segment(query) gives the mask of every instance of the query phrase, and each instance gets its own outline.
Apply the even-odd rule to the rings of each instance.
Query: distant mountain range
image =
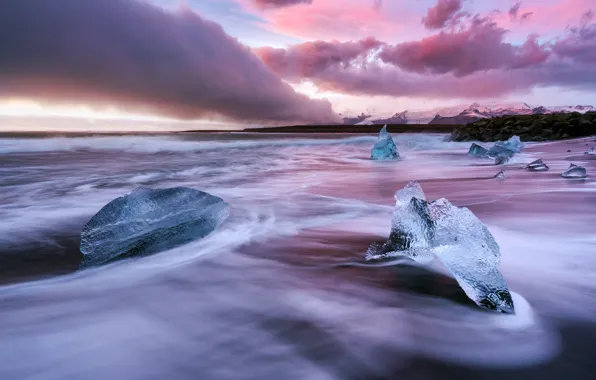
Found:
[[[580,112],[583,113],[590,111],[596,111],[596,108],[590,105],[562,106],[547,107],[543,106],[537,106],[533,107],[525,103],[491,104],[493,105],[484,106],[477,103],[474,103],[467,107],[463,106],[429,110],[431,111],[403,111],[386,118],[374,117],[372,115],[363,113],[355,117],[344,117],[344,124],[351,125],[384,124],[468,124],[483,119],[508,115],[523,115]]]

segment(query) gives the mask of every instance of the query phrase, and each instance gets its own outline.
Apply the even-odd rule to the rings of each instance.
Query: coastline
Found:
[[[310,133],[319,134],[339,133],[346,134],[378,134],[381,129],[385,124],[371,125],[343,125],[308,125],[288,126],[247,128],[236,130],[219,130],[215,129],[153,132],[140,132],[136,131],[126,132],[115,132],[111,131],[107,132],[96,131],[92,132],[80,131],[50,131],[46,132],[28,131],[14,131],[0,132],[0,138],[24,138],[28,137],[32,138],[49,137],[77,137],[100,136],[149,136],[172,135],[202,133],[217,133],[221,134],[238,133],[253,133],[264,134],[273,133],[277,134],[281,133],[286,134]],[[461,125],[450,124],[448,125],[434,124],[387,124],[388,131],[391,133],[451,133]]]

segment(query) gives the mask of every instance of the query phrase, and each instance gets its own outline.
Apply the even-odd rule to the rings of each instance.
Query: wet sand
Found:
[[[319,140],[258,141],[258,149],[241,144],[206,151],[200,140],[158,142],[159,150],[143,143],[123,145],[128,151],[113,152],[95,140],[67,147],[59,140],[59,152],[30,154],[18,151],[3,158],[12,176],[0,194],[11,202],[1,215],[16,227],[1,226],[16,234],[0,253],[0,275],[6,286],[0,288],[0,340],[7,348],[0,349],[0,377],[14,380],[48,378],[71,379],[243,379],[285,378],[290,379],[561,379],[591,379],[596,368],[591,356],[596,336],[596,262],[593,258],[596,205],[596,158],[582,153],[595,144],[595,138],[532,144],[505,166],[495,167],[491,161],[466,157],[467,145],[395,136],[405,159],[401,162],[373,163],[367,157],[373,139],[320,144]],[[528,315],[521,309],[512,326],[476,307],[441,266],[420,267],[411,263],[388,267],[359,266],[370,243],[383,241],[388,236],[395,191],[411,180],[419,180],[429,199],[445,197],[457,205],[468,207],[486,224],[500,244],[503,257],[501,269],[511,289],[530,304]],[[91,215],[110,199],[139,185],[156,186],[186,185],[201,188],[223,197],[235,206],[230,220],[204,241],[143,259],[123,261],[100,269],[69,273],[78,267],[78,232]],[[589,179],[568,181],[559,175],[571,162],[587,167]],[[552,168],[548,173],[531,173],[522,167],[539,157]],[[508,176],[503,182],[491,178],[502,168]],[[50,275],[52,280],[25,282]]]

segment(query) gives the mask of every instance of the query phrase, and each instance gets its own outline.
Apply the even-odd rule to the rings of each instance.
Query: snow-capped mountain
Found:
[[[402,111],[404,112],[396,113],[392,116],[388,118],[384,118],[371,120],[372,124],[408,124],[407,111]]]
[[[554,106],[550,107],[540,106],[532,106],[526,103],[514,102],[508,103],[491,103],[484,105],[477,103],[473,103],[468,106],[459,106],[435,109],[423,111],[405,111],[397,113],[390,117],[386,118],[381,118],[363,114],[355,118],[344,118],[344,121],[351,121],[347,124],[461,124],[469,123],[486,118],[498,117],[508,115],[523,115],[576,112],[583,113],[591,111],[596,111],[596,107],[589,105],[565,106]]]
[[[343,117],[344,124],[349,125],[359,124],[365,121],[372,116],[369,114],[361,113],[361,114],[355,117]]]

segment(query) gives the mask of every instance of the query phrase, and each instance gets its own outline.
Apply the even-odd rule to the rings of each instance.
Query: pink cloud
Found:
[[[266,64],[279,74],[293,81],[308,80],[313,82],[319,89],[354,95],[438,98],[490,98],[518,93],[526,93],[537,87],[557,86],[572,89],[596,89],[596,26],[588,16],[578,28],[571,28],[565,37],[553,43],[539,44],[537,35],[530,35],[520,47],[503,41],[507,31],[489,19],[476,17],[465,29],[444,31],[420,40],[394,45],[382,44],[375,40],[375,44],[366,44],[365,40],[344,45],[336,41],[323,49],[312,49],[319,44],[313,42],[286,49],[277,49],[274,54],[267,56],[259,54]],[[363,62],[359,58],[376,54],[380,59]],[[329,49],[333,54],[324,54]]]
[[[456,21],[458,17],[462,15],[457,13],[462,10],[462,0],[438,0],[435,6],[428,9],[427,14],[423,19],[424,26],[428,29],[440,29],[444,27],[449,23],[457,22]]]
[[[31,3],[0,1],[0,24],[3,32],[0,36],[0,54],[2,61],[0,68],[0,96],[25,97],[43,101],[77,104],[107,105],[189,119],[214,117],[256,122],[301,121],[337,121],[329,102],[311,99],[296,92],[269,69],[246,47],[225,33],[221,27],[186,9],[176,13],[170,13],[141,1],[125,0],[82,1],[78,0],[51,0]]]
[[[593,0],[553,0],[541,2],[524,2],[518,11],[517,26],[515,20],[508,20],[502,19],[497,21],[500,26],[507,26],[511,28],[515,31],[519,30],[528,33],[532,33],[544,35],[548,34],[553,35],[558,34],[569,25],[577,23],[582,13],[596,6]],[[522,26],[519,25],[519,21],[523,21]]]
[[[570,28],[569,33],[566,37],[559,40],[554,44],[553,51],[560,57],[584,63],[596,65],[596,23],[593,23],[594,14],[591,10],[583,14],[581,23],[578,27]]]
[[[371,37],[358,41],[343,42],[335,41],[317,41],[307,42],[289,47],[286,49],[265,47],[254,50],[264,63],[274,71],[285,78],[299,79],[309,77],[336,65],[340,65],[346,67],[358,59],[362,62],[366,56],[376,49],[384,45],[379,41]]]
[[[530,38],[522,47],[518,47],[504,41],[506,30],[497,26],[492,20],[484,18],[475,18],[465,30],[457,31],[441,32],[418,41],[408,42],[385,48],[379,55],[383,61],[397,66],[404,70],[419,73],[443,74],[452,73],[457,76],[464,76],[475,72],[499,68],[519,68],[538,64],[545,61],[548,57],[548,52],[544,47],[539,45],[535,37]]]
[[[511,18],[516,19],[518,17],[521,6],[521,1],[519,1],[513,5],[509,10],[508,13]]]
[[[369,36],[375,36],[379,38],[395,35],[400,29],[406,25],[411,16],[406,11],[398,18],[384,11],[380,11],[380,2],[375,7],[375,2],[368,0],[344,0],[340,1],[316,0],[309,5],[299,5],[274,9],[258,15],[266,19],[264,27],[276,32],[303,39],[326,40],[349,40],[363,38]],[[249,0],[238,0],[250,8],[253,3]]]
[[[283,7],[300,4],[312,4],[312,0],[252,0],[258,7],[265,8]]]

